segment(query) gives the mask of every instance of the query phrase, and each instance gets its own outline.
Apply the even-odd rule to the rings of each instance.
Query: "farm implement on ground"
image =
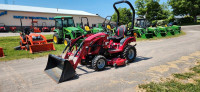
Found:
[[[4,23],[0,23],[0,32],[7,32],[6,28]]]
[[[26,51],[30,50],[30,53],[34,53],[38,52],[49,51],[55,50],[55,48],[53,44],[54,43],[47,43],[47,38],[46,40],[45,36],[41,35],[42,34],[31,33],[30,28],[25,28],[24,31],[23,29],[21,34],[20,32],[20,40],[21,38],[20,42],[20,46],[19,46],[14,49],[19,50],[28,50]],[[21,26],[21,30],[22,28],[22,22],[20,18]]]
[[[130,62],[133,62],[136,57],[136,50],[135,45],[129,45],[133,42],[137,42],[136,41],[135,37],[132,37],[133,32],[134,28],[134,20],[135,12],[133,7],[129,1],[118,1],[120,2],[115,2],[113,6],[118,16],[117,25],[117,29],[115,32],[115,36],[109,36],[109,35],[105,33],[89,34],[81,36],[75,39],[71,39],[71,43],[67,45],[64,50],[63,52],[64,54],[66,50],[66,53],[63,59],[61,54],[61,56],[57,56],[50,54],[48,60],[47,65],[44,71],[53,79],[58,83],[68,80],[72,79],[76,74],[75,71],[78,66],[79,63],[83,65],[91,65],[92,67],[95,71],[99,71],[103,70],[107,66],[115,66],[115,67],[124,65]],[[133,11],[133,13],[132,24],[130,28],[128,28],[124,25],[122,25],[118,27],[119,19],[119,12],[116,7],[117,4],[121,4],[122,3],[126,3],[130,6]],[[79,42],[79,40],[82,40],[80,46],[76,43]],[[76,50],[74,49],[77,48]]]
[[[42,32],[50,32],[50,30],[48,26],[47,28],[46,22],[43,22],[42,25]]]
[[[3,57],[4,55],[3,49],[4,48],[0,47],[0,57]]]

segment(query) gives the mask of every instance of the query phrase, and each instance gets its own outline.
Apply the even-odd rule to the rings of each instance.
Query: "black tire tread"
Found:
[[[56,36],[57,38],[57,43],[56,43],[53,41],[55,44],[61,44],[62,42],[60,38],[59,40],[59,37],[57,33],[55,33],[54,32],[53,37]]]
[[[127,45],[129,46],[126,46],[122,54],[123,56],[122,57],[126,59],[127,59],[129,63],[134,61],[137,55],[137,51],[135,47],[136,46]],[[133,48],[135,52],[135,55],[133,59],[132,60],[128,60],[127,57],[126,58],[127,54],[127,50],[128,52],[130,48]]]
[[[98,55],[94,57],[92,61],[92,66],[95,71],[100,71],[104,69],[106,65],[107,64],[106,59],[105,57],[101,55]],[[100,70],[97,66],[97,63],[99,59],[104,59],[105,61],[105,66],[101,69]]]

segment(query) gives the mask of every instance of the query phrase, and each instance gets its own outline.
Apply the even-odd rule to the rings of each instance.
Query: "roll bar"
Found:
[[[83,21],[82,20],[85,18],[87,21],[87,26],[89,26],[89,22],[87,17],[81,17],[81,22],[82,28],[83,26]]]
[[[135,15],[135,10],[131,3],[129,1],[123,0],[121,1],[115,2],[113,5],[113,7],[115,10],[117,14],[117,28],[119,25],[119,20],[120,18],[118,9],[116,7],[117,4],[125,3],[128,4],[133,12],[132,17],[132,24],[130,29],[133,29],[134,25]]]
[[[107,16],[102,24],[102,25],[105,24],[106,21],[108,17],[110,17],[110,19],[108,23],[109,24],[110,24],[112,17],[112,16]]]

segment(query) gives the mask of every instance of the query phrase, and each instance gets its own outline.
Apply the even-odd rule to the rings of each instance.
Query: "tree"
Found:
[[[120,17],[119,24],[129,24],[127,23],[131,22],[132,17],[132,13],[130,9],[124,8],[118,8],[119,14],[120,12]],[[115,12],[112,16],[112,21],[117,22],[117,13]]]
[[[163,3],[161,6],[159,3],[160,0],[136,0],[135,2],[137,14],[138,16],[143,17],[145,16],[147,20],[151,22],[155,20],[158,20],[167,19],[167,18],[170,14],[170,10],[169,12],[168,7],[166,3]]]
[[[191,16],[194,18],[194,22],[197,22],[197,17],[196,17],[199,13],[200,15],[200,0],[169,0],[169,2],[168,2],[170,6],[171,6],[173,10],[173,14],[176,15],[180,15],[184,16],[189,14]]]
[[[146,5],[147,1],[148,0],[136,0],[135,3],[136,8],[134,9],[137,11],[136,14],[141,17],[144,17],[147,11]]]

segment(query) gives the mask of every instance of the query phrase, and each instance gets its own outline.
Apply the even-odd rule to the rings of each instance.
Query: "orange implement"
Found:
[[[40,33],[41,31],[39,28],[35,27],[34,28],[34,33]]]
[[[53,44],[54,43],[48,43],[44,44],[36,44],[38,45],[34,44],[36,45],[32,45],[28,46],[30,47],[30,53],[34,53],[46,51],[50,51],[55,50],[55,48]]]
[[[3,57],[4,55],[3,50],[4,49],[0,47],[0,57]]]

